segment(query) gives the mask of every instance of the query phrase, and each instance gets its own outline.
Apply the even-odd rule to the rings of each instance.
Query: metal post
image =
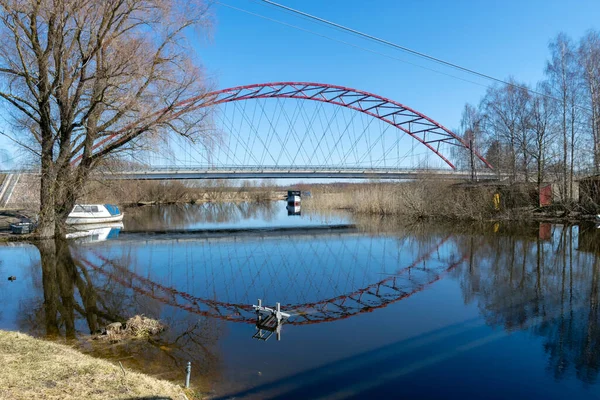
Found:
[[[185,388],[189,388],[190,384],[191,368],[191,362],[188,361],[186,368],[186,373]]]
[[[258,299],[258,307],[262,307],[262,300],[260,299]]]
[[[474,156],[473,141],[471,138],[469,141],[470,158],[471,174],[471,180],[474,181],[476,180],[476,174],[474,160]]]

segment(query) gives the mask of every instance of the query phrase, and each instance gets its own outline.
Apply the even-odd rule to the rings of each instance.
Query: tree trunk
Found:
[[[45,239],[55,237],[55,222],[56,218],[55,209],[55,194],[54,190],[55,180],[55,174],[53,164],[51,150],[46,154],[42,154],[41,167],[40,205],[40,210],[36,235],[40,238]]]
[[[523,152],[523,160],[524,178],[525,182],[529,182],[529,160],[527,152],[527,149],[524,149]]]
[[[36,233],[40,238],[64,238],[66,234],[66,220],[69,214],[72,210],[77,200],[81,195],[92,167],[89,162],[83,162],[76,167],[72,167],[68,161],[64,161],[61,165],[55,166],[57,172],[51,173],[42,173],[40,200],[41,204],[40,215],[38,226]]]
[[[541,192],[543,180],[543,158],[542,160],[543,154],[542,146],[540,143],[537,158],[537,174],[538,200],[538,204],[541,208],[542,207],[541,198]]]
[[[563,202],[568,198],[567,191],[568,160],[568,148],[567,125],[567,111],[566,96],[563,96],[563,130],[563,165],[562,194]]]
[[[591,101],[591,108],[592,112],[591,121],[592,132],[593,146],[593,151],[594,173],[597,174],[600,172],[600,160],[599,137],[600,135],[598,123],[598,106],[596,103],[596,92],[593,84],[590,85]]]
[[[516,157],[516,150],[514,134],[514,130],[511,130],[510,145],[510,150],[511,174],[511,178],[513,183],[516,182],[517,178]]]
[[[594,121],[594,141],[596,146],[594,155],[595,157],[596,173],[600,173],[600,97],[594,107],[594,111],[593,115]]]
[[[75,184],[75,182],[71,177],[72,166],[67,162],[58,170],[55,186],[56,199],[55,200],[55,236],[64,238],[66,234],[66,219],[73,208],[80,190]]]
[[[42,173],[41,183],[40,204],[40,216],[36,233],[38,237],[44,239],[58,237],[64,238],[66,233],[66,218],[72,209],[75,202],[74,195],[74,187],[71,186],[69,180],[65,180],[60,174],[51,178]]]

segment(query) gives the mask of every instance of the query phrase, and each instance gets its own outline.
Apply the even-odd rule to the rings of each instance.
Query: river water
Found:
[[[600,230],[592,225],[511,224],[499,223],[446,225],[437,223],[409,224],[376,218],[355,218],[345,214],[293,213],[282,202],[262,204],[232,203],[138,208],[127,210],[123,228],[99,228],[76,239],[42,244],[5,244],[0,247],[0,328],[21,331],[71,344],[92,355],[122,362],[125,367],[183,383],[186,362],[191,361],[193,387],[211,398],[474,398],[599,398],[600,346]],[[114,344],[90,339],[90,334],[110,322],[125,320],[136,313],[159,319],[169,327],[159,338]],[[264,306],[274,307],[277,301],[290,316],[279,328],[257,327],[257,316],[252,307],[260,298]],[[12,274],[18,278],[12,283],[4,278]]]

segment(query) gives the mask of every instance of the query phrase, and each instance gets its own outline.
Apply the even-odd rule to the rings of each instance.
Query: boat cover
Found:
[[[107,236],[107,239],[117,238],[120,232],[121,228],[111,228]]]
[[[106,204],[104,205],[110,214],[111,215],[119,215],[120,213],[118,206],[109,204]]]

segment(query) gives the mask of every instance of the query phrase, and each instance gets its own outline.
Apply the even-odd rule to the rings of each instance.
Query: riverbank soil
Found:
[[[42,340],[17,332],[0,331],[0,383],[0,399],[36,399],[41,398],[64,399],[126,399],[137,398],[160,399],[186,399],[183,389],[174,384],[120,368],[112,363],[83,354],[65,345]]]

